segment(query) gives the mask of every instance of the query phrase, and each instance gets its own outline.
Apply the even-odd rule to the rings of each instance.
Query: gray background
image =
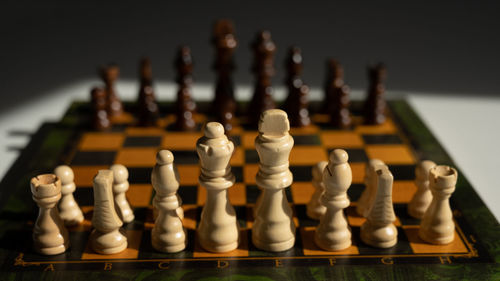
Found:
[[[87,1],[78,4],[67,1],[56,3],[28,1],[6,1],[0,10],[0,72],[1,110],[9,108],[56,87],[79,79],[95,77],[96,66],[112,61],[121,65],[122,77],[132,79],[136,77],[138,59],[145,54],[152,58],[156,80],[173,80],[172,60],[177,46],[183,43],[191,46],[195,62],[195,81],[212,82],[215,74],[210,69],[214,51],[209,42],[213,20],[222,17],[234,19],[239,46],[236,55],[238,69],[235,75],[236,83],[249,84],[253,82],[249,70],[251,56],[249,44],[257,30],[265,28],[270,30],[278,47],[276,61],[278,73],[273,82],[282,83],[284,54],[289,45],[296,44],[302,48],[305,62],[304,80],[312,86],[321,86],[324,78],[325,58],[333,56],[342,62],[346,70],[346,80],[353,88],[364,89],[366,85],[366,63],[381,61],[387,63],[389,72],[388,89],[395,90],[474,95],[500,95],[499,71],[500,29],[500,1],[414,1],[410,4],[399,1],[352,1],[340,3],[329,1],[290,1],[282,2],[260,1],[186,1],[163,4],[145,1],[121,2]]]

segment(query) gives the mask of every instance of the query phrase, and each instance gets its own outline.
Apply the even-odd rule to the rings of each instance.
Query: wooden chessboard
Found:
[[[229,137],[235,144],[235,151],[230,163],[237,183],[229,189],[229,198],[237,213],[241,239],[239,248],[229,253],[219,254],[205,252],[198,243],[195,232],[206,197],[206,190],[198,185],[199,165],[195,147],[196,140],[201,136],[201,132],[178,132],[171,130],[175,118],[172,113],[162,117],[157,128],[135,127],[133,115],[127,114],[118,119],[110,132],[99,133],[88,130],[89,104],[78,102],[73,104],[61,122],[54,124],[44,124],[1,183],[1,190],[11,189],[10,195],[0,212],[0,257],[4,264],[2,269],[7,276],[22,275],[38,278],[37,272],[56,271],[69,273],[82,279],[114,275],[134,279],[140,276],[156,276],[160,271],[190,280],[215,275],[239,274],[249,279],[266,276],[274,279],[292,276],[296,279],[319,280],[343,276],[356,278],[385,279],[395,275],[416,280],[444,274],[456,278],[488,279],[499,275],[500,248],[497,240],[500,235],[500,228],[498,223],[460,172],[456,190],[451,200],[456,228],[455,239],[450,245],[429,245],[418,238],[419,221],[407,215],[407,205],[415,191],[414,171],[417,161],[428,159],[440,164],[453,165],[450,158],[405,101],[390,101],[389,105],[388,120],[381,126],[363,126],[358,103],[353,103],[354,125],[351,130],[336,130],[328,125],[328,116],[314,113],[318,105],[311,105],[313,125],[305,128],[292,128],[290,132],[296,142],[289,158],[294,180],[292,186],[285,191],[294,213],[294,221],[297,227],[295,247],[285,252],[271,253],[258,250],[251,244],[252,208],[259,193],[255,180],[259,159],[253,143],[258,132],[241,119]],[[315,246],[313,239],[314,231],[318,222],[307,217],[305,205],[314,191],[311,182],[311,169],[314,164],[327,159],[328,152],[336,148],[344,148],[348,153],[353,175],[353,183],[348,192],[351,202],[346,214],[353,233],[353,246],[337,253],[324,251]],[[37,208],[31,199],[28,180],[37,174],[49,172],[59,164],[68,164],[74,169],[77,188],[75,197],[85,214],[85,222],[69,230],[71,247],[66,253],[56,256],[42,256],[33,252],[31,234]],[[130,187],[127,197],[134,210],[136,220],[124,227],[130,245],[124,252],[114,255],[101,255],[93,253],[89,247],[93,199],[92,179],[98,170],[116,163],[128,166]],[[157,253],[151,246],[151,230],[154,224],[151,204],[154,192],[150,183],[150,175],[155,162],[155,154],[160,149],[168,149],[173,152],[180,177],[179,193],[182,199],[185,213],[184,225],[188,232],[187,250],[174,254]],[[360,241],[360,226],[365,220],[355,213],[356,202],[364,188],[363,180],[366,162],[373,158],[381,159],[387,164],[394,176],[393,198],[398,232],[398,244],[391,249],[376,249]],[[196,121],[201,124],[211,118],[203,114],[196,114]],[[172,112],[171,104],[161,103],[161,112]],[[207,105],[199,104],[199,112],[206,112]]]

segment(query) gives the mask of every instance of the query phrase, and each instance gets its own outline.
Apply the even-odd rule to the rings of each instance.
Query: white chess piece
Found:
[[[312,183],[315,189],[315,190],[310,200],[306,206],[306,213],[310,218],[318,220],[325,213],[327,209],[321,202],[321,197],[325,191],[325,187],[323,181],[323,172],[328,163],[325,161],[321,161],[312,167]]]
[[[39,207],[39,213],[36,221],[34,225],[33,234],[34,248],[36,252],[45,255],[54,255],[64,253],[69,246],[68,233],[60,216],[56,206],[61,197],[61,182],[59,178],[52,174],[44,174],[31,178],[31,190],[33,199]]]
[[[397,243],[397,229],[394,224],[396,217],[394,211],[392,199],[393,176],[386,165],[385,165],[376,170],[377,180],[377,187],[376,196],[365,222],[361,227],[361,238],[363,242],[374,247],[383,248],[389,248],[393,246]]]
[[[320,200],[327,209],[326,213],[320,218],[320,222],[315,233],[315,243],[321,248],[330,251],[337,251],[345,249],[351,246],[351,231],[344,214],[343,210],[349,206],[350,201],[347,195],[347,191],[352,182],[352,172],[348,162],[348,155],[346,151],[341,149],[336,149],[329,155],[329,162],[323,173],[323,180],[325,187],[325,191]]]
[[[357,202],[356,212],[361,216],[366,217],[369,211],[371,205],[375,196],[377,188],[376,183],[376,174],[375,172],[378,166],[385,165],[384,162],[378,159],[371,159],[367,164],[365,171],[365,175],[364,180],[365,188]]]
[[[94,199],[94,208],[92,220],[92,225],[94,229],[91,233],[89,238],[91,243],[91,247],[96,253],[103,254],[115,254],[121,252],[127,248],[127,238],[119,230],[122,225],[122,223],[115,210],[113,196],[112,192],[113,174],[112,170],[99,170],[93,181]]]
[[[234,144],[224,134],[224,128],[220,123],[214,122],[208,122],[204,128],[204,136],[197,141],[197,152],[200,158],[201,172],[199,179],[200,185],[207,189],[207,200],[202,211],[200,223],[197,230],[200,245],[206,250],[212,252],[227,252],[236,249],[238,245],[239,235],[235,211],[228,199],[227,189],[231,187],[235,182],[235,178],[231,171],[229,163],[231,157],[234,150]]]
[[[419,163],[415,169],[415,174],[416,176],[415,183],[417,187],[417,191],[413,196],[408,206],[408,214],[417,219],[421,219],[429,206],[432,200],[432,194],[429,188],[429,172],[432,167],[437,166],[433,161],[426,160]]]
[[[167,150],[160,150],[156,156],[156,164],[151,175],[151,179],[153,187],[156,193],[152,203],[158,211],[158,215],[151,233],[152,239],[152,246],[158,251],[170,253],[178,252],[184,250],[186,246],[186,234],[182,224],[182,220],[177,211],[180,207],[177,195],[177,191],[179,187],[179,175],[173,164],[174,160],[173,154]]]
[[[284,251],[292,248],[295,242],[295,227],[292,217],[292,211],[283,190],[292,184],[293,177],[289,169],[289,155],[294,143],[293,139],[289,134],[290,127],[287,115],[284,111],[276,109],[271,109],[262,113],[259,123],[259,134],[255,140],[255,146],[260,158],[259,169],[256,178],[256,183],[263,190],[262,197],[262,202],[258,209],[252,231],[252,241],[255,246],[260,249],[273,252]]]
[[[432,244],[446,244],[450,243],[454,240],[455,226],[451,209],[449,203],[449,199],[454,191],[457,180],[458,174],[456,170],[448,166],[439,165],[430,169],[429,174],[430,189],[432,193],[433,197],[432,201],[425,213],[420,224],[419,235],[422,240]]]
[[[124,165],[118,164],[110,166],[110,170],[113,171],[113,175],[114,179],[113,184],[113,191],[114,197],[115,207],[120,218],[125,223],[131,223],[134,219],[134,214],[127,200],[126,196],[126,192],[129,188],[129,184],[128,179],[129,174],[127,169]]]
[[[73,171],[69,166],[65,165],[60,165],[54,170],[54,174],[61,180],[61,191],[62,197],[60,201],[58,206],[59,210],[59,214],[66,226],[71,226],[76,225],[81,223],[84,219],[83,213],[74,198],[73,194],[76,190],[76,186],[74,182],[74,175]]]

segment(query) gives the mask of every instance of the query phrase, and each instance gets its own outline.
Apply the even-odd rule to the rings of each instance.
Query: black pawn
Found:
[[[138,124],[141,126],[152,126],[156,125],[159,113],[158,106],[155,99],[154,90],[152,84],[152,71],[151,62],[149,58],[143,58],[140,63],[139,73],[140,75],[140,86],[138,102]]]
[[[289,49],[288,54],[285,60],[286,77],[285,78],[285,86],[287,90],[287,97],[284,102],[282,107],[287,113],[290,109],[291,103],[295,102],[296,98],[295,94],[299,88],[304,84],[301,78],[302,70],[302,60],[303,62],[302,56],[301,49],[294,46]]]
[[[107,108],[107,102],[106,95],[105,91],[101,88],[96,87],[91,90],[92,117],[91,121],[93,129],[99,131],[106,131],[111,127],[111,123],[108,117]]]
[[[192,76],[193,68],[193,62],[190,48],[186,46],[183,46],[179,48],[176,59],[174,63],[177,73],[176,81],[178,85],[177,99],[175,107],[176,115],[175,129],[182,131],[191,131],[196,129],[196,124],[193,118],[194,113],[196,110],[196,105],[192,97],[192,86],[193,80]]]
[[[386,103],[384,98],[385,90],[385,82],[387,74],[385,64],[380,63],[373,66],[369,66],[368,69],[369,86],[367,99],[365,103],[364,110],[365,124],[372,125],[376,125],[383,124],[386,119],[385,113]]]

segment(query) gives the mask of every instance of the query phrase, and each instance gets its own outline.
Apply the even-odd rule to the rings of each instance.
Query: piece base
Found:
[[[65,244],[54,247],[44,248],[34,246],[34,250],[38,253],[44,255],[56,255],[64,253],[69,247],[69,242],[66,242]]]
[[[294,246],[295,242],[295,236],[290,239],[286,241],[273,243],[266,243],[259,240],[259,239],[252,235],[252,241],[255,246],[260,249],[265,251],[276,252],[280,252],[285,251],[290,249]]]
[[[441,245],[445,245],[450,243],[453,242],[454,238],[454,232],[450,235],[442,237],[436,237],[428,234],[428,233],[421,231],[419,231],[418,236],[424,241],[431,244]]]

